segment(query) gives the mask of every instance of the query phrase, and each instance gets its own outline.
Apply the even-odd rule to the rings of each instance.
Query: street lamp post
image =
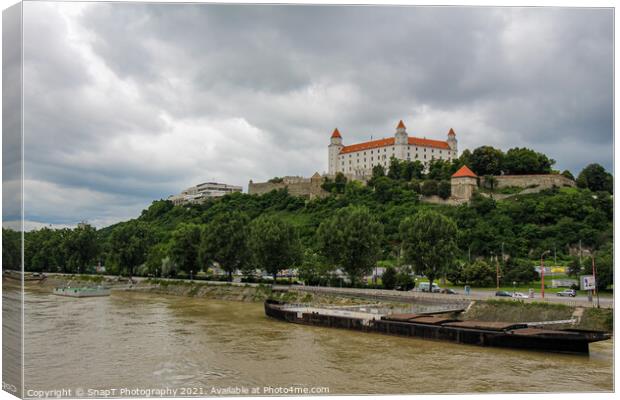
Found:
[[[550,250],[547,250],[541,254],[541,296],[544,300],[544,291],[545,287],[544,282],[544,275],[545,271],[544,266],[544,256],[550,253]]]

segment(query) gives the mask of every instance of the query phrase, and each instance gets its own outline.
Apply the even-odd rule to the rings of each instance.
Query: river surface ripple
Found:
[[[25,326],[25,389],[44,390],[59,388],[107,389],[111,388],[216,387],[241,386],[251,387],[282,386],[328,387],[330,394],[380,393],[387,394],[506,392],[584,392],[613,390],[613,340],[591,344],[590,356],[568,355],[481,347],[291,324],[266,318],[261,304],[221,301],[135,292],[114,292],[108,297],[74,299],[56,296],[42,290],[27,290],[26,295]]]

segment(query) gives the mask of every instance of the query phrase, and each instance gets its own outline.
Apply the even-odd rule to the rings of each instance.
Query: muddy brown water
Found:
[[[79,299],[55,296],[47,291],[27,289],[25,317],[25,395],[36,395],[37,391],[65,389],[104,396],[106,390],[135,389],[178,389],[176,395],[212,395],[212,390],[231,390],[261,388],[320,387],[332,394],[353,394],[376,393],[391,394],[509,392],[558,392],[613,391],[613,341],[594,343],[589,356],[559,354],[480,347],[417,339],[290,324],[265,317],[262,304],[210,300],[134,292],[115,292],[109,297]]]

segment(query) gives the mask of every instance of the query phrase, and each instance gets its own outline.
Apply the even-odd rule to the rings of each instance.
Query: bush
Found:
[[[385,270],[382,276],[382,280],[383,288],[386,289],[391,290],[395,288],[397,281],[397,273],[395,268],[391,266],[390,266],[385,269]]]
[[[437,195],[438,190],[438,186],[437,181],[432,180],[428,180],[424,182],[423,183],[421,187],[421,193],[425,196],[430,196]]]
[[[449,181],[442,181],[438,184],[437,191],[438,196],[442,198],[442,199],[446,199],[450,197],[451,193],[451,185]]]
[[[519,284],[528,284],[531,282],[535,281],[540,277],[534,268],[528,260],[516,260],[510,262],[506,265],[505,270],[503,274],[502,281],[508,285],[513,283],[511,282],[516,282]]]
[[[462,280],[467,284],[479,287],[486,287],[491,286],[495,283],[496,269],[485,261],[479,260],[472,263],[467,264],[463,267],[462,274]]]

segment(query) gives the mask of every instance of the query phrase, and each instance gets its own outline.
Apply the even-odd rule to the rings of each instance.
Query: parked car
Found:
[[[514,298],[521,299],[527,299],[530,298],[526,295],[520,292],[516,292],[512,294],[513,299]]]
[[[457,292],[450,288],[443,288],[445,289],[441,289],[441,293],[446,294],[457,294]]]
[[[424,292],[429,292],[429,283],[427,282],[422,282],[418,284],[418,290]],[[438,293],[442,290],[441,289],[437,284],[433,283],[432,288],[432,292],[434,293]]]
[[[495,294],[495,296],[504,297],[512,297],[512,294],[510,292],[504,291],[497,291]]]
[[[558,296],[566,297],[565,296],[571,297],[575,297],[576,295],[576,291],[573,289],[566,289],[564,290],[555,294]]]

